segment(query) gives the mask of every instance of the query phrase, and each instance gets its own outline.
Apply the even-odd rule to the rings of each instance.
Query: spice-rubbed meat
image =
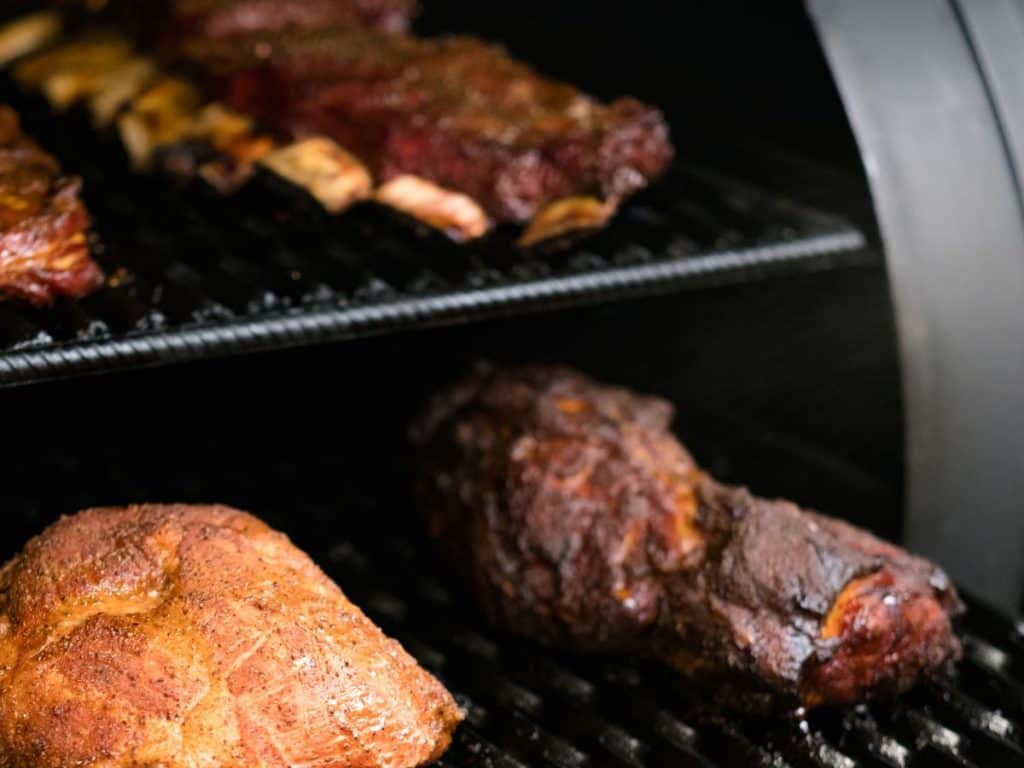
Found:
[[[668,430],[673,409],[664,401],[597,384],[567,369],[537,367],[505,371],[479,370],[433,403],[413,433],[425,453],[421,485],[431,533],[467,568],[488,616],[510,629],[561,646],[642,653],[655,656],[692,677],[727,692],[720,698],[741,709],[848,703],[903,691],[960,656],[951,621],[961,605],[945,574],[935,566],[848,524],[803,510],[786,501],[757,499],[744,489],[722,485],[703,472]]]
[[[57,162],[21,132],[17,115],[10,108],[0,105],[0,295],[21,299],[36,305],[47,305],[60,296],[76,298],[89,293],[102,283],[103,273],[90,256],[86,233],[90,223],[86,210],[79,196],[80,184],[77,180],[62,176]]]
[[[366,163],[382,182],[410,174],[471,197],[496,221],[527,222],[547,204],[566,197],[589,196],[616,202],[635,192],[663,172],[673,155],[667,128],[660,111],[629,98],[604,105],[568,85],[543,78],[499,47],[464,37],[423,39],[350,28],[327,31],[301,30],[218,39],[196,36],[183,45],[187,57],[208,69],[215,92],[236,110],[257,116],[283,136],[298,138],[314,134],[327,135]]]
[[[463,715],[448,692],[394,641],[388,638],[289,540],[246,513],[219,506],[146,506],[88,510],[52,525],[0,571],[0,767],[13,768],[204,766],[220,768],[413,768],[439,757]]]

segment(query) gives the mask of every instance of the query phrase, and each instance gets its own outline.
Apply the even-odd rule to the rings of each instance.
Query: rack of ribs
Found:
[[[115,15],[152,56],[121,50],[124,43],[86,35],[22,61],[14,72],[23,85],[43,90],[58,109],[80,100],[102,101],[93,111],[102,126],[115,121],[136,166],[169,165],[187,175],[197,173],[227,192],[246,182],[256,164],[306,190],[334,214],[370,197],[464,241],[485,234],[496,222],[525,225],[520,241],[527,246],[573,231],[603,226],[623,201],[663,173],[674,156],[667,126],[659,110],[627,97],[605,104],[568,85],[542,76],[501,48],[470,37],[419,38],[403,32],[417,5],[407,0],[177,0],[140,20],[136,2],[122,3],[127,12]]]
[[[62,175],[57,161],[22,133],[16,112],[0,104],[0,296],[17,298],[38,306],[50,304],[58,297],[78,298],[96,289],[103,282],[103,272],[90,256],[87,235],[90,220],[80,197],[80,181]]]
[[[225,40],[197,36],[184,42],[184,56],[207,71],[212,90],[232,108],[257,117],[278,135],[294,140],[314,135],[327,136],[364,163],[381,185],[377,198],[401,208],[403,194],[424,194],[428,185],[466,197],[480,208],[480,230],[492,222],[523,224],[534,222],[554,204],[560,204],[561,220],[590,213],[602,223],[620,202],[663,173],[673,154],[665,121],[659,111],[628,97],[605,105],[570,85],[546,79],[499,47],[468,37],[424,39],[351,27],[328,30],[289,30],[250,34]]]
[[[922,678],[936,674],[961,654],[952,623],[962,604],[941,569],[848,524],[781,501],[756,498],[745,489],[723,485],[704,472],[668,429],[674,411],[665,401],[598,384],[566,368],[527,367],[502,372],[483,367],[435,400],[412,431],[424,455],[420,485],[431,534],[464,568],[488,616],[499,625],[551,644],[594,651],[630,652],[656,657],[697,681],[715,686],[729,706],[750,710],[849,703],[905,691]]]

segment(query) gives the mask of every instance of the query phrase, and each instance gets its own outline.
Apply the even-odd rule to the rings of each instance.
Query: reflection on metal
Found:
[[[997,97],[983,74],[987,55],[972,48],[973,11],[933,0],[807,0],[862,152],[884,241],[899,327],[903,369],[908,461],[907,544],[944,564],[962,585],[1006,610],[1018,610],[1024,580],[1024,218],[1014,166],[1015,136],[1001,125]],[[1024,39],[1017,39],[1017,84],[1024,82]]]

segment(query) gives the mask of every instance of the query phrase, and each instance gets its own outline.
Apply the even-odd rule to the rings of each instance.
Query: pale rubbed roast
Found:
[[[207,766],[211,768],[417,766],[436,758],[445,750],[462,713],[448,692],[355,607],[316,565],[282,535],[246,513],[222,506],[146,506],[88,510],[52,525],[0,571],[0,768]]]

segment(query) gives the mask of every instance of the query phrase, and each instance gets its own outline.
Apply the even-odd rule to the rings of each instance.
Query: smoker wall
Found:
[[[870,179],[896,301],[907,418],[908,538],[911,545],[946,564],[955,579],[1012,611],[1022,599],[1024,528],[1018,501],[1024,492],[1024,252],[1024,201],[1019,150],[1024,118],[1016,93],[1024,70],[1024,20],[1020,3],[1004,0],[989,3],[864,0],[853,3],[830,0],[808,0],[858,139]]]

